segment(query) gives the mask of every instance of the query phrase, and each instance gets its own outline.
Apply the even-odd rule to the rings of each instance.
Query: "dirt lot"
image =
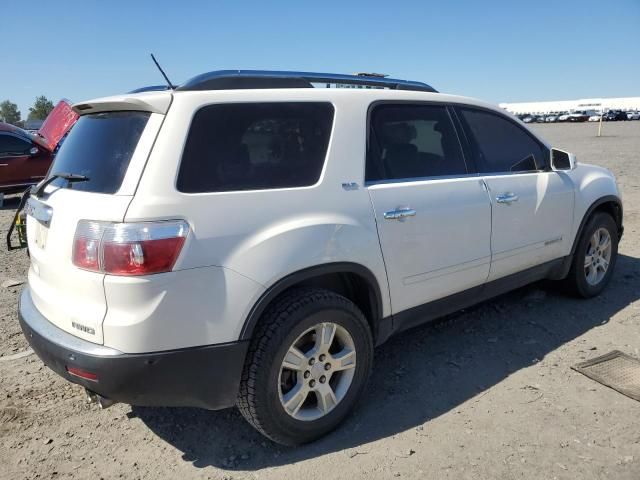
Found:
[[[640,357],[640,188],[640,122],[605,123],[603,138],[595,138],[596,124],[534,125],[548,140],[577,154],[580,161],[601,163],[616,173],[625,199],[625,232],[616,273],[609,288],[601,297],[583,302],[557,293],[552,285],[536,285],[516,291],[439,323],[401,334],[377,350],[373,376],[366,397],[340,430],[314,444],[296,449],[281,448],[267,441],[249,427],[235,410],[212,412],[190,409],[135,408],[119,404],[103,412],[86,404],[81,389],[66,383],[46,368],[35,355],[14,358],[28,347],[20,332],[15,311],[20,286],[0,289],[0,479],[36,478],[295,478],[318,479],[343,478],[560,479],[640,479],[640,404],[569,369],[574,363],[618,349]],[[25,253],[0,252],[0,285],[9,279],[24,280],[28,261]],[[11,198],[0,212],[0,238],[4,237],[15,202]]]

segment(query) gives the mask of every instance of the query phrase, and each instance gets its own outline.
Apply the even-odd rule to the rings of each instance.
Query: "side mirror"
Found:
[[[29,150],[29,154],[30,156],[34,156],[38,154],[39,153],[39,149],[38,148],[34,146]]]
[[[577,162],[574,154],[553,148],[552,147],[551,154],[551,166],[552,170],[557,171],[562,171],[573,170],[576,166]]]

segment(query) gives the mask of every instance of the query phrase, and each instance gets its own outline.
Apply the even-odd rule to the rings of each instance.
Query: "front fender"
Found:
[[[584,164],[580,164],[570,174],[575,186],[575,205],[573,227],[574,240],[571,252],[573,254],[583,229],[590,215],[599,207],[607,203],[613,203],[617,205],[620,213],[618,218],[615,219],[622,234],[622,200],[616,182],[614,175],[608,170],[604,168],[592,165]]]

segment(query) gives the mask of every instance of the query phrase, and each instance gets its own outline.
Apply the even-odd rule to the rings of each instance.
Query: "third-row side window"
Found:
[[[333,123],[334,108],[330,103],[244,103],[211,105],[201,108],[194,116],[184,150],[177,183],[178,190],[186,193],[252,190],[311,186],[319,180],[323,167]]]

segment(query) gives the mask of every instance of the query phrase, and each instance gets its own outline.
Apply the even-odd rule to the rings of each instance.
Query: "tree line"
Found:
[[[0,103],[0,121],[2,121],[19,127],[24,128],[26,122],[21,117],[21,113],[17,105],[9,100],[6,100]],[[26,121],[31,120],[44,120],[55,106],[46,96],[38,96],[35,100],[33,106],[29,108],[29,112]]]

